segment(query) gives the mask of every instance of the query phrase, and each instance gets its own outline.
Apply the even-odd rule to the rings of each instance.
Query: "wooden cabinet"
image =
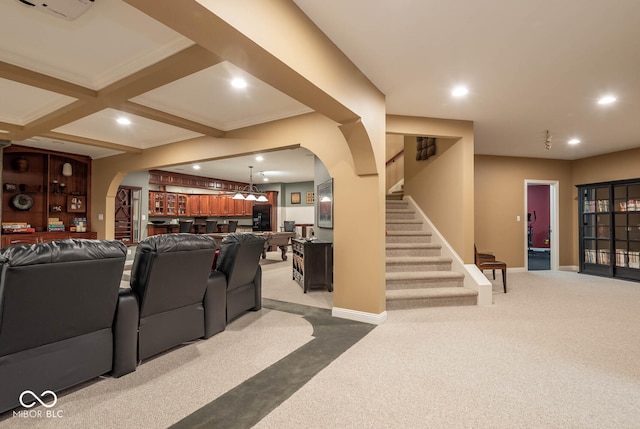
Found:
[[[28,224],[38,232],[46,233],[49,228],[69,232],[79,222],[83,222],[87,230],[90,231],[91,175],[91,161],[89,157],[16,145],[12,145],[3,149],[3,160],[2,181],[4,185],[2,196],[2,222],[6,224]]]
[[[188,213],[189,216],[209,216],[209,195],[188,195],[188,204],[189,208]]]
[[[231,196],[227,195],[219,195],[219,216],[230,216],[231,212],[234,208],[234,201]]]
[[[579,206],[579,248],[580,268],[581,273],[623,278],[640,281],[640,179],[600,183],[578,186]]]
[[[254,202],[245,200],[244,203],[244,213],[243,211],[244,216],[252,216],[253,212],[253,208]]]
[[[234,204],[233,205],[233,210],[232,215],[235,216],[243,216],[244,214],[245,200],[232,200]]]
[[[220,213],[220,196],[218,195],[213,195],[213,194],[208,196],[209,198],[209,215],[212,216],[218,216]]]
[[[186,216],[189,214],[188,205],[188,196],[185,194],[179,194],[177,195],[178,201],[178,206],[177,215],[180,216]]]
[[[166,206],[165,215],[170,216],[177,216],[178,214],[178,195],[174,193],[166,193],[165,196],[165,202]]]
[[[245,217],[252,216],[254,202],[245,200],[234,200],[232,194],[184,194],[161,191],[149,191],[149,216],[155,217],[162,216],[182,217],[187,216]],[[277,226],[277,191],[267,191],[266,195],[273,207],[271,216],[273,220],[272,224]]]
[[[205,189],[217,191],[234,191],[243,188],[249,184],[245,183],[219,179],[188,175],[180,173],[170,172],[159,170],[149,170],[149,184],[180,186]]]
[[[319,240],[309,241],[302,239],[292,239],[293,259],[293,279],[299,283],[305,294],[310,288],[321,287],[325,288],[329,291],[333,290],[332,279],[333,281],[333,260],[332,243]]]
[[[206,195],[198,195],[200,211],[198,214],[201,216],[209,216],[210,213],[209,208],[209,200],[210,202],[209,195],[204,194]]]
[[[158,191],[149,191],[149,216],[166,216],[166,193]]]

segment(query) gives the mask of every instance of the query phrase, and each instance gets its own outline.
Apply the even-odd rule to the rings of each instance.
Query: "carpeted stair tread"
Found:
[[[403,272],[386,272],[386,280],[453,280],[464,279],[464,274],[454,271],[407,271]]]
[[[451,263],[453,259],[449,258],[440,256],[386,256],[386,264],[402,264],[433,263]]]
[[[386,194],[386,199],[387,201],[392,200],[397,200],[401,201],[403,198],[403,194],[401,193],[395,193],[391,194]]]
[[[414,210],[407,208],[387,208],[386,211],[386,213],[410,213],[414,214],[416,213],[415,210]]]
[[[386,249],[441,249],[441,245],[436,243],[386,243]]]
[[[387,231],[387,235],[390,236],[426,236],[431,237],[432,233],[425,231]]]
[[[408,202],[404,201],[397,199],[399,200],[386,200],[386,207],[387,209],[394,208],[408,208],[409,206]]]
[[[440,288],[407,289],[391,290],[387,290],[386,295],[387,301],[411,299],[429,299],[446,298],[469,297],[477,297],[478,292],[473,290],[460,287],[444,287]]]
[[[411,219],[387,219],[385,224],[423,224],[423,222],[419,220]]]

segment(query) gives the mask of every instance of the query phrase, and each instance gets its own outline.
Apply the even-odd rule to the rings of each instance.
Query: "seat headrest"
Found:
[[[126,257],[126,247],[121,241],[111,240],[69,239],[42,243],[28,244],[15,244],[2,249],[0,256],[0,263],[5,263],[11,266],[22,266],[51,263],[54,262],[63,262]]]
[[[215,248],[216,244],[213,238],[205,235],[181,233],[175,234],[161,234],[152,236],[145,239],[140,242],[137,249],[137,253],[144,252],[162,252],[162,253]]]
[[[222,243],[223,245],[229,243],[229,244],[236,243],[240,244],[251,243],[258,243],[264,244],[265,238],[255,235],[251,233],[232,233],[223,238]]]

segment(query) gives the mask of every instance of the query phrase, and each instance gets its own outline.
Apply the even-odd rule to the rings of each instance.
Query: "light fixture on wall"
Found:
[[[62,175],[66,177],[68,177],[72,176],[72,166],[71,164],[67,162],[68,163],[64,163],[62,167]]]
[[[242,200],[262,202],[268,202],[268,200],[264,194],[258,191],[258,190],[253,184],[252,172],[253,166],[249,166],[250,172],[250,183],[241,190],[236,193],[231,199],[238,200]]]

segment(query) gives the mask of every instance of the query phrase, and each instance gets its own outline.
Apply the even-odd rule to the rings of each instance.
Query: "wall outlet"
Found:
[[[146,215],[144,214],[141,215],[141,220],[144,220],[142,221],[146,220]]]
[[[102,213],[98,214],[98,220],[104,220],[104,214],[100,214]]]
[[[517,218],[517,222],[520,222],[520,217],[518,214]]]

